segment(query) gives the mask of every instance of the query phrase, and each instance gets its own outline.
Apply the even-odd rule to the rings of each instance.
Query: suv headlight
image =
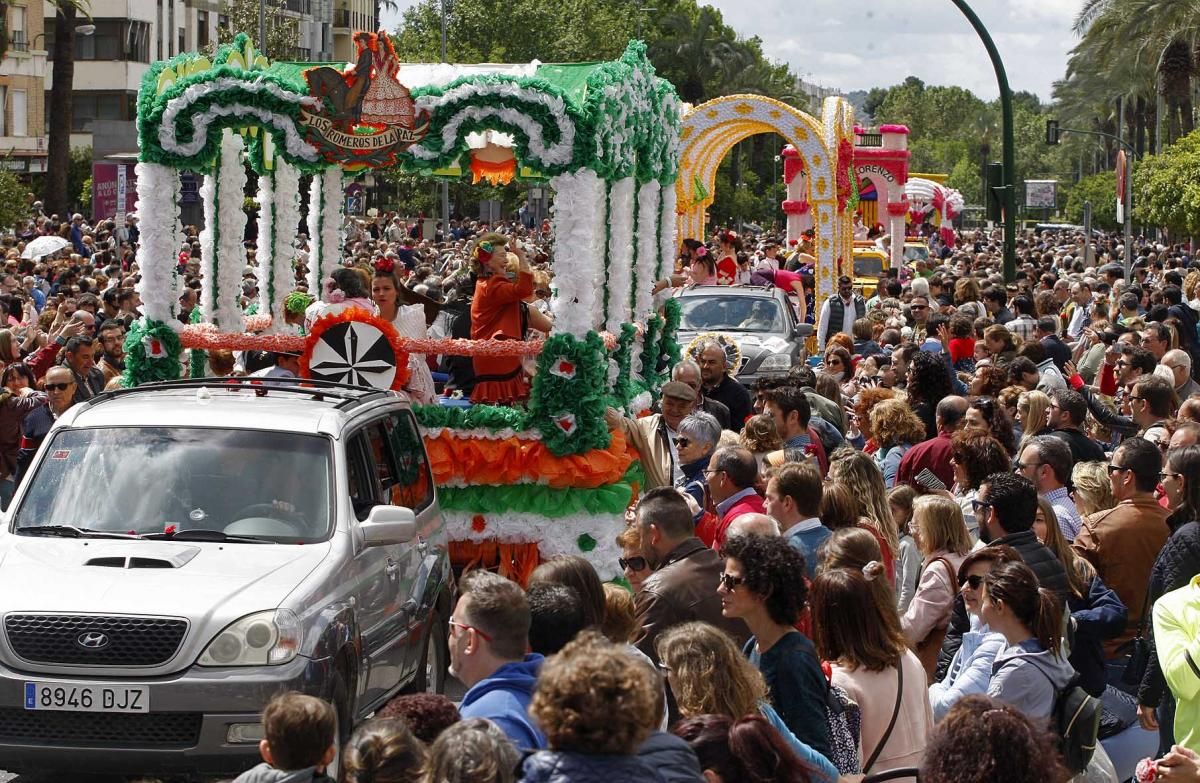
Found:
[[[198,665],[215,667],[277,665],[289,662],[297,655],[302,638],[299,618],[288,608],[258,612],[241,618],[224,629],[211,641],[198,661]]]
[[[764,359],[759,366],[758,372],[785,372],[791,369],[792,365],[792,358],[789,354],[783,353],[777,353],[769,356]]]

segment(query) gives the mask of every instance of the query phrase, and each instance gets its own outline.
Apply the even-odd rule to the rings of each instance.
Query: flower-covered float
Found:
[[[151,66],[139,90],[137,187],[142,231],[138,257],[143,315],[128,335],[125,385],[178,378],[187,371],[202,375],[202,361],[186,361],[187,353],[214,349],[300,351],[307,372],[336,366],[337,376],[395,389],[402,384],[409,353],[472,355],[537,355],[537,372],[527,407],[415,405],[453,544],[450,555],[459,565],[484,564],[523,579],[541,558],[563,553],[584,555],[606,580],[618,577],[615,537],[639,483],[638,455],[604,421],[608,405],[635,414],[649,406],[680,353],[674,338],[679,309],[670,302],[661,316],[653,305],[651,284],[670,272],[674,255],[680,111],[674,89],[655,75],[642,44],[634,41],[617,61],[589,64],[492,66],[399,65],[386,34],[359,33],[359,58],[349,67],[267,61],[243,33],[210,58],[191,52]],[[346,179],[367,168],[395,167],[435,176],[471,171],[469,136],[491,132],[510,138],[516,172],[546,179],[555,192],[554,332],[541,342],[403,339],[385,322],[353,308],[315,323],[305,338],[286,325],[303,200],[310,242],[308,287],[313,293],[340,263]],[[201,322],[183,326],[178,319],[181,171],[204,173]],[[258,175],[258,315],[245,316],[239,305],[247,214],[242,208],[248,166]],[[350,356],[337,348],[351,337],[365,349]]]

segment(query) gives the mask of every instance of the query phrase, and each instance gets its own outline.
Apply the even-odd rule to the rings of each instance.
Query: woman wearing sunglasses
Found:
[[[929,699],[933,709],[935,722],[940,721],[954,704],[969,695],[986,693],[991,674],[992,663],[996,656],[1006,645],[1003,635],[990,630],[980,617],[983,580],[994,565],[1011,559],[1020,560],[1019,554],[1008,546],[999,545],[976,550],[964,560],[958,571],[959,589],[970,619],[970,630],[962,635],[962,644],[952,659],[944,679],[929,686]]]
[[[807,603],[806,565],[803,555],[783,538],[750,535],[730,537],[721,552],[726,564],[717,591],[721,598],[723,616],[744,620],[752,634],[742,651],[762,674],[770,691],[771,702],[784,722],[797,738],[825,757],[830,757],[830,743],[824,698],[826,682],[811,641],[794,627]]]
[[[708,492],[705,471],[720,438],[722,429],[716,418],[708,413],[696,412],[687,416],[680,422],[675,444],[682,476],[675,485],[694,499],[700,509],[704,509]]]

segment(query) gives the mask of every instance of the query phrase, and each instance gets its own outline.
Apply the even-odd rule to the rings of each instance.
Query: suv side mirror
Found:
[[[805,323],[803,324],[797,324],[795,328],[796,336],[800,338],[809,338],[814,332],[814,325]]]
[[[416,518],[412,509],[391,505],[377,505],[371,509],[366,520],[360,526],[367,546],[375,546],[407,543],[416,536]]]

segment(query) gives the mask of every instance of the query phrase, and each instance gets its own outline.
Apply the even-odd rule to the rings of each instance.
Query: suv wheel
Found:
[[[444,694],[448,667],[447,621],[437,612],[430,614],[430,626],[426,636],[421,659],[412,682],[405,690],[410,693],[419,693],[426,692]]]

